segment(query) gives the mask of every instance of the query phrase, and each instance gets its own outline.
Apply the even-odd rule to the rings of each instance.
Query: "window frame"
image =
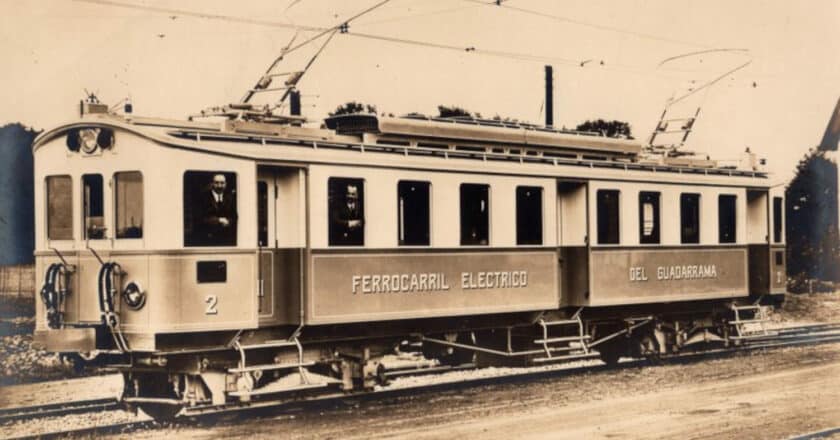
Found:
[[[702,195],[699,193],[680,193],[680,244],[701,244],[701,213]],[[693,236],[687,236],[686,231],[686,219],[684,216],[686,209],[683,204],[691,197],[696,197],[696,240],[689,240]]]
[[[595,214],[596,218],[595,227],[596,225],[596,244],[601,245],[612,246],[621,244],[621,191],[617,189],[610,189],[604,188],[602,189],[597,189],[595,198],[596,212]],[[615,212],[616,216],[615,227],[615,240],[606,240],[613,237],[602,237],[602,224],[601,205],[600,200],[601,194],[615,194]],[[609,228],[609,224],[605,224],[605,230]],[[604,235],[609,234],[610,231],[606,231]]]
[[[268,247],[269,243],[270,217],[269,213],[270,209],[269,185],[267,181],[263,180],[257,179],[256,184],[257,193],[256,202],[257,207],[256,216],[257,247],[259,248]],[[261,204],[263,201],[261,191],[261,186],[265,187],[265,209],[263,212]],[[264,244],[262,239],[263,233],[262,227],[263,227],[262,220],[265,220],[264,224],[265,228],[264,235],[265,237]]]
[[[487,183],[476,183],[462,182],[459,186],[459,196],[458,200],[459,204],[459,242],[460,246],[475,246],[479,247],[490,246],[491,242],[491,223],[490,219],[491,205],[491,185]],[[475,243],[467,241],[464,233],[465,229],[464,202],[464,196],[463,192],[465,187],[482,187],[486,189],[486,207],[485,211],[486,223],[486,232],[485,243],[481,243],[482,239],[476,240],[479,241]]]
[[[785,212],[784,197],[778,196],[772,196],[772,203],[773,233],[772,239],[774,244],[779,244],[784,242],[784,230]],[[777,201],[778,203],[778,210],[777,207]]]
[[[230,248],[240,247],[240,229],[239,214],[241,210],[240,192],[240,177],[238,172],[234,171],[199,169],[185,169],[181,175],[181,208],[182,220],[181,239],[183,247],[188,248],[211,248],[215,247]],[[185,226],[186,219],[185,212],[185,178],[188,173],[198,173],[231,175],[235,177],[236,183],[234,190],[236,194],[235,200],[236,228],[234,232],[234,245],[226,245],[213,244],[209,245],[201,244],[197,244],[187,245]]]
[[[81,222],[81,237],[83,241],[98,240],[105,240],[109,239],[108,234],[108,222],[107,220],[105,203],[106,197],[106,183],[103,174],[95,172],[82,174],[80,177],[81,203],[81,213],[82,217]],[[89,237],[87,223],[88,216],[85,207],[86,200],[85,190],[86,186],[85,179],[86,176],[98,176],[101,181],[101,195],[100,200],[102,215],[102,227],[104,228],[102,232],[102,237],[94,238]]]
[[[517,246],[543,246],[545,238],[544,233],[545,225],[544,216],[545,218],[544,189],[542,186],[527,185],[517,185],[515,188],[515,216],[516,242]],[[525,189],[536,190],[539,198],[538,203],[539,210],[538,225],[538,238],[537,242],[522,242],[524,241],[520,235],[520,190],[527,190]]]
[[[737,243],[738,235],[737,227],[738,221],[738,197],[734,194],[718,194],[718,244],[733,244]],[[724,240],[724,232],[723,204],[723,200],[732,200],[732,217],[731,224],[732,238],[729,240]]]
[[[356,247],[364,247],[366,242],[367,236],[366,232],[367,228],[366,201],[366,179],[361,177],[330,176],[327,178],[326,193],[326,201],[327,245],[330,247],[337,247],[341,248]],[[331,230],[332,224],[330,206],[330,188],[332,180],[355,181],[360,182],[360,194],[359,199],[361,219],[362,223],[361,228],[361,244],[336,244],[332,242],[332,235]]]
[[[47,240],[54,241],[71,241],[75,240],[75,229],[73,225],[75,217],[75,215],[72,211],[74,210],[74,203],[73,199],[74,189],[73,176],[69,174],[59,174],[57,175],[48,175],[44,177],[45,211],[46,218],[45,223],[46,230],[45,233]],[[65,238],[66,237],[55,238],[51,236],[50,231],[51,218],[50,201],[50,187],[49,180],[52,178],[67,178],[70,183],[68,193],[70,198],[68,204],[70,211],[70,224],[67,230],[69,230],[69,237]]]
[[[140,227],[140,237],[119,237],[119,218],[118,214],[119,206],[118,199],[119,195],[118,186],[118,174],[130,174],[135,173],[140,175],[141,181],[140,187],[142,192],[142,203],[141,210],[143,218],[141,223],[145,224],[146,218],[146,198],[145,177],[141,170],[124,170],[114,172],[112,178],[114,191],[113,192],[113,206],[114,214],[113,218],[114,230],[113,235],[114,239],[123,240],[143,240],[145,230],[144,225]]]
[[[639,191],[638,197],[639,223],[639,243],[642,245],[657,245],[661,244],[661,231],[662,227],[661,217],[662,193],[659,191]],[[648,200],[644,197],[654,197],[653,212],[653,231],[650,236],[651,238],[645,238],[644,229],[644,213],[643,206]]]
[[[408,180],[397,180],[397,244],[401,247],[409,247],[413,246],[420,247],[426,247],[431,246],[432,240],[432,196],[433,186],[431,181],[419,180]],[[404,231],[404,219],[399,205],[401,199],[400,184],[425,184],[427,192],[427,205],[426,232],[426,243],[422,244],[412,243],[405,243],[401,236]]]

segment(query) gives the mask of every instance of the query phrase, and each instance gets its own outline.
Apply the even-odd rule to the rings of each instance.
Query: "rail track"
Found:
[[[275,400],[259,401],[215,407],[196,407],[185,410],[175,423],[197,423],[210,422],[217,418],[254,417],[281,412],[336,405],[349,400],[358,401],[398,397],[408,395],[496,384],[535,380],[563,375],[608,371],[645,365],[649,361],[641,359],[625,360],[614,366],[608,366],[600,363],[577,366],[559,364],[551,366],[518,368],[503,375],[470,377],[401,387],[386,386],[369,392],[352,394],[337,392]],[[815,324],[777,329],[774,335],[753,340],[738,346],[665,355],[659,360],[669,363],[687,363],[717,358],[750,351],[840,342],[840,322],[835,323]],[[0,428],[15,421],[38,419],[121,409],[123,405],[112,398],[108,398],[0,409]],[[111,434],[160,427],[159,423],[147,418],[126,422],[58,430],[10,438],[47,438]],[[391,379],[411,376],[441,374],[448,372],[476,369],[475,365],[466,364],[458,366],[408,366],[386,371],[386,378]]]

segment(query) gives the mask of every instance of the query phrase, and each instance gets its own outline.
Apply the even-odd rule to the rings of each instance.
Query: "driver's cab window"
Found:
[[[106,228],[104,218],[103,193],[103,179],[101,174],[84,174],[82,178],[83,204],[83,238],[88,240],[95,239],[102,239],[106,238]]]
[[[215,171],[189,171],[184,174],[184,246],[237,246],[237,189],[236,174],[231,172]]]

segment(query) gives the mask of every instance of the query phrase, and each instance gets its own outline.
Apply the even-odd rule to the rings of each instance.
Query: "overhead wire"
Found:
[[[136,4],[114,0],[71,0],[73,1],[138,10],[195,17],[205,19],[217,20],[234,23],[240,23],[310,32],[317,32],[315,35],[285,50],[284,55],[291,53],[329,34],[342,25],[328,27],[310,26],[266,20],[261,20],[185,10]],[[484,49],[469,45],[456,45],[366,33],[355,32],[341,33],[346,36],[450,51],[505,58],[521,61],[558,63],[567,67],[577,67],[581,64],[579,60],[554,56],[538,55],[519,52]],[[640,75],[651,75],[672,78],[654,70],[639,67],[610,64],[599,68]],[[584,24],[618,32],[622,30],[596,24],[580,22],[572,19],[512,7],[502,3],[502,7],[525,11],[571,22],[577,24]],[[384,0],[343,21],[342,24],[351,22],[390,1]],[[464,0],[484,5],[489,4],[476,0]],[[282,57],[278,57],[272,64],[272,69]],[[495,1],[489,5],[496,5]]]
[[[71,0],[76,2],[110,6],[142,11],[162,13],[173,16],[185,16],[236,23],[249,24],[267,27],[282,28],[309,31],[324,31],[324,27],[304,26],[298,25],[266,20],[253,19],[241,17],[235,17],[219,14],[206,13],[180,9],[159,7],[148,5],[142,5],[112,0]]]
[[[458,7],[450,8],[432,11],[427,13],[409,14],[401,16],[380,19],[380,20],[357,22],[356,26],[370,26],[388,23],[410,19],[422,18],[432,16],[445,14],[479,7],[478,5],[466,5]]]
[[[708,45],[665,37],[658,35],[630,30],[581,20],[569,17],[547,13],[530,9],[514,6],[505,3],[487,2],[479,0],[462,0],[469,2],[489,6],[499,7],[534,16],[545,18],[589,28],[634,36],[640,38],[680,45],[702,48],[708,48]]]

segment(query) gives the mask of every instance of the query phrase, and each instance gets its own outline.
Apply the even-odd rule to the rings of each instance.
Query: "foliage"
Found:
[[[634,139],[631,132],[632,128],[629,123],[617,120],[607,121],[603,119],[598,119],[596,120],[588,120],[580,124],[576,128],[577,131],[584,131],[599,132],[605,135],[605,136],[614,138],[619,137],[629,139]]]
[[[34,240],[34,165],[31,147],[33,141],[39,133],[19,123],[0,126],[0,265],[27,264],[33,262]]]
[[[377,110],[376,106],[362,103],[354,101],[351,101],[337,107],[334,111],[329,113],[329,117],[347,114],[364,113],[369,113],[376,114]]]
[[[456,106],[449,106],[439,105],[438,109],[439,115],[437,116],[441,118],[458,117],[473,117],[472,113],[460,107]],[[480,117],[480,114],[476,114],[476,117]]]
[[[786,236],[788,256],[787,265],[788,274],[792,278],[816,279],[826,281],[840,281],[840,237],[838,237],[837,174],[836,165],[826,158],[824,152],[812,150],[797,165],[797,173],[786,189],[785,195],[786,205]]]

